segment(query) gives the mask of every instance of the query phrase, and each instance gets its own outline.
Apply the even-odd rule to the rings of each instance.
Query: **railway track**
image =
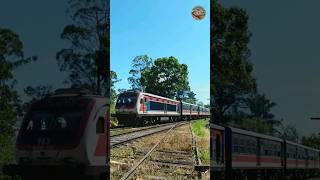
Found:
[[[182,123],[180,122],[176,123],[167,124],[163,125],[154,127],[149,127],[144,129],[140,129],[135,131],[122,134],[114,136],[111,136],[110,141],[110,145],[113,147],[121,144],[126,143],[133,140],[147,136],[164,131],[176,126],[176,125]]]
[[[189,123],[183,122],[182,123],[178,123],[172,126],[166,130],[162,131],[162,135],[156,138],[158,141],[152,143],[152,146],[149,146],[146,151],[140,151],[138,156],[134,162],[127,168],[125,174],[117,178],[122,180],[129,179],[165,179],[169,178],[182,179],[200,179],[198,175],[200,174],[195,171],[195,166],[198,166],[197,160],[199,158],[195,152],[195,138],[192,133]],[[132,157],[123,157],[125,158],[132,159]],[[127,160],[122,162],[127,162],[131,160]]]
[[[145,130],[154,128],[175,124],[173,123],[164,123],[166,124],[161,124],[149,126],[141,127],[126,127],[126,126],[124,127],[114,128],[110,130],[110,136],[113,137],[127,134],[140,131],[145,131]]]

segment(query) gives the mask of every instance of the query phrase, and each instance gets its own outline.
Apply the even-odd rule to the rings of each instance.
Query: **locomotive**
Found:
[[[116,112],[116,116],[118,120],[119,124],[136,126],[134,125],[156,124],[162,122],[172,122],[182,120],[187,120],[203,118],[209,117],[210,115],[209,109],[198,105],[175,100],[171,99],[148,93],[137,91],[127,91],[120,94],[117,99],[115,108]]]
[[[315,175],[318,171],[320,167],[320,151],[316,149],[312,148],[283,139],[271,136],[230,127],[220,126],[212,123],[210,124],[211,142],[210,150],[211,156],[211,175],[215,180],[224,179],[228,180],[239,179],[258,179],[258,177],[265,179],[289,179],[293,178],[298,179],[305,179],[309,176]]]
[[[106,158],[107,154],[109,137],[107,131],[109,120],[109,99],[105,97],[96,95],[84,89],[57,89],[53,95],[44,98],[32,104],[21,125],[16,142],[16,164],[8,165],[3,168],[4,172],[9,175],[20,175],[23,179],[48,178],[48,176],[59,175],[63,177],[70,174],[70,178],[79,176],[79,179],[104,179],[107,173],[108,167]]]

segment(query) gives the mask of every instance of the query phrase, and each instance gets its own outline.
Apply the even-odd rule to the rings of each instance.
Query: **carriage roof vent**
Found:
[[[63,89],[59,89],[55,90],[55,95],[62,94],[76,94],[80,95],[89,94],[94,94],[93,92],[88,89],[82,88],[61,88]]]

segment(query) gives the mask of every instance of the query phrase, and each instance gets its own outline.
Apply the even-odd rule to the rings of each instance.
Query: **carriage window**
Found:
[[[33,120],[30,120],[27,127],[27,130],[33,130]]]
[[[64,129],[62,128],[66,128],[67,127],[67,123],[65,119],[63,118],[65,117],[58,117],[57,119],[58,127]]]
[[[99,134],[104,133],[105,132],[104,125],[104,118],[103,117],[99,117],[99,118],[96,125],[96,133]]]
[[[165,104],[163,103],[158,102],[150,101],[150,109],[153,110],[164,110],[165,106]]]
[[[170,111],[176,111],[176,105],[167,104],[167,110]]]

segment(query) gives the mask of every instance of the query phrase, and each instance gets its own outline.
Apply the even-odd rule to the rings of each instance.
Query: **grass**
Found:
[[[203,137],[204,137],[206,133],[205,132],[205,128],[207,127],[205,127],[209,122],[208,120],[202,119],[203,120],[199,120],[194,122],[192,122],[191,126],[192,124],[192,130],[196,136]]]
[[[199,155],[202,162],[202,164],[210,164],[210,129],[206,127],[209,123],[209,120],[202,119],[194,122],[192,122],[191,127],[194,134],[196,138],[198,147],[199,147],[200,155]]]
[[[210,164],[210,154],[209,150],[201,149],[200,152],[200,158],[203,164]]]
[[[168,167],[157,164],[152,164],[158,160],[165,162],[187,162],[185,163],[193,162],[192,139],[190,132],[189,125],[184,125],[179,127],[178,127],[164,139],[164,141],[160,144],[149,158],[150,161],[147,160],[141,167],[139,167],[134,179],[161,179],[160,177],[167,179],[194,179],[196,175],[193,169],[174,167],[168,166]],[[173,155],[159,153],[161,152],[165,152],[167,151],[172,152],[174,151],[179,152],[181,151],[186,153],[191,155],[185,157],[185,158]]]

